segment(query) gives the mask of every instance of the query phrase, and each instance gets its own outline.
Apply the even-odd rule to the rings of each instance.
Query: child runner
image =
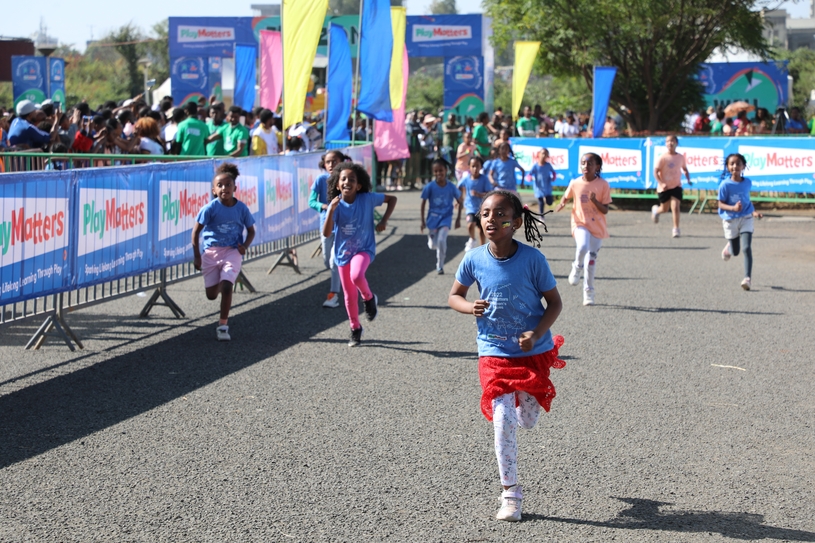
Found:
[[[444,274],[443,267],[446,259],[447,237],[452,221],[454,202],[459,204],[455,225],[456,229],[460,227],[460,221],[462,206],[459,189],[447,180],[448,172],[448,164],[444,159],[438,158],[432,162],[432,170],[435,180],[430,182],[423,188],[421,196],[421,232],[428,227],[428,248],[437,252],[436,270],[439,275]],[[426,221],[425,219],[425,210],[428,199],[430,203]]]
[[[719,214],[723,221],[724,235],[728,241],[722,252],[722,259],[728,261],[733,255],[738,256],[741,247],[744,253],[744,266],[745,276],[741,284],[743,290],[750,290],[751,286],[752,254],[751,244],[754,227],[753,217],[762,218],[762,214],[756,211],[750,199],[751,179],[742,176],[746,165],[746,160],[740,153],[729,154],[726,160],[726,170],[723,174],[723,181],[720,185],[718,195]],[[724,179],[729,171],[730,179]]]
[[[472,139],[472,134],[466,131],[463,135],[463,142],[458,146],[456,158],[455,173],[457,179],[460,180],[467,172],[469,168],[469,162],[471,157],[476,155],[476,146]]]
[[[525,171],[518,163],[512,155],[511,149],[509,143],[502,143],[498,148],[498,157],[492,161],[488,174],[493,187],[517,193],[515,171],[517,168],[521,173],[521,188],[523,188],[523,180],[525,176]]]
[[[548,149],[544,148],[539,152],[538,161],[532,168],[530,172],[532,179],[534,194],[539,204],[539,213],[544,214],[545,205],[551,206],[553,203],[552,182],[556,179],[556,174],[552,165],[548,162],[549,154]]]
[[[207,204],[199,211],[192,233],[192,243],[195,269],[203,271],[206,295],[209,300],[215,300],[221,293],[220,317],[215,337],[220,341],[228,341],[232,338],[229,333],[228,317],[231,306],[233,285],[241,269],[242,257],[255,236],[254,219],[247,205],[235,198],[236,180],[239,174],[238,168],[233,164],[225,163],[218,167],[212,183],[212,191],[215,198]],[[203,233],[203,256],[199,248],[199,236]],[[243,240],[244,228],[248,232]]]
[[[511,192],[500,190],[487,193],[480,208],[479,221],[490,242],[466,253],[460,265],[448,299],[449,305],[456,311],[476,317],[480,380],[482,385],[481,410],[486,418],[493,421],[495,449],[503,491],[501,507],[497,514],[498,520],[517,521],[521,519],[522,490],[517,478],[517,426],[530,430],[536,423],[542,407],[548,412],[556,391],[549,378],[550,368],[561,368],[566,365],[557,355],[564,341],[562,336],[552,337],[550,330],[562,309],[562,302],[546,258],[539,250],[513,240],[514,231],[524,226],[527,241],[540,242],[541,236],[536,223],[544,224]],[[469,289],[475,283],[479,291],[476,301],[470,303],[466,298]],[[541,302],[542,297],[546,302],[546,308]]]
[[[684,172],[690,187],[692,185],[689,172],[686,165],[685,156],[676,152],[678,141],[676,135],[669,135],[666,139],[667,151],[658,158],[654,170],[654,175],[657,180],[657,193],[660,204],[652,206],[652,219],[656,224],[659,220],[659,214],[671,210],[673,223],[672,237],[676,238],[680,236],[679,222],[680,218],[680,207],[682,199],[682,172]]]
[[[609,184],[599,176],[602,168],[602,158],[594,153],[585,153],[581,159],[581,168],[583,175],[572,180],[569,184],[556,210],[561,211],[569,199],[573,199],[573,206],[571,216],[571,230],[576,243],[576,255],[568,279],[569,284],[578,285],[581,273],[585,270],[584,291],[584,305],[594,305],[595,301],[594,283],[597,257],[603,239],[609,237],[606,225],[606,218],[611,200]]]
[[[483,245],[486,241],[484,233],[477,224],[476,216],[480,207],[483,198],[486,193],[490,191],[490,185],[486,176],[482,174],[481,170],[483,162],[480,156],[475,155],[470,158],[469,167],[469,173],[464,173],[458,186],[461,191],[461,199],[463,200],[468,228],[469,238],[465,245],[465,253],[476,246],[475,233],[478,229],[480,236],[480,244]]]
[[[325,267],[330,270],[330,290],[322,306],[328,308],[335,308],[339,306],[340,279],[333,253],[334,234],[323,236],[322,231],[330,201],[328,197],[328,178],[338,163],[351,159],[338,150],[332,150],[322,155],[319,165],[326,173],[321,174],[314,182],[309,199],[309,206],[320,214],[320,225],[322,253]]]
[[[373,192],[370,177],[361,165],[350,162],[343,162],[336,166],[328,180],[330,204],[327,210],[322,232],[324,237],[334,236],[334,259],[337,265],[344,296],[344,300],[351,327],[351,335],[348,345],[354,347],[360,345],[363,329],[358,317],[359,311],[357,292],[362,293],[367,321],[373,321],[377,315],[377,298],[371,291],[364,273],[375,257],[376,243],[373,224],[375,207],[385,202],[388,206],[382,218],[375,228],[379,232],[383,232],[395,206],[397,197]]]

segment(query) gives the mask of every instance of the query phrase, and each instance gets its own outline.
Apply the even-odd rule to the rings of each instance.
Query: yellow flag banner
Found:
[[[283,69],[283,127],[287,128],[303,119],[307,90],[323,24],[328,8],[328,0],[282,0]]]
[[[393,46],[390,73],[390,96],[391,106],[394,111],[401,108],[403,97],[403,71],[402,66],[406,27],[406,7],[391,7],[391,19],[393,34]]]
[[[513,120],[518,118],[519,110],[521,106],[525,89],[540,47],[541,42],[516,41],[515,44],[515,60],[512,79],[512,116]]]

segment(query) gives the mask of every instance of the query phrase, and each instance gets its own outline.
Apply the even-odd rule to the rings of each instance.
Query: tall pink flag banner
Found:
[[[374,148],[379,161],[386,161],[409,158],[410,153],[407,141],[405,126],[406,98],[409,70],[407,47],[405,46],[403,53],[403,83],[401,107],[393,112],[393,122],[375,121]]]
[[[261,59],[260,82],[260,106],[275,111],[280,102],[283,86],[283,60],[281,36],[280,32],[261,30],[261,49],[260,53]]]

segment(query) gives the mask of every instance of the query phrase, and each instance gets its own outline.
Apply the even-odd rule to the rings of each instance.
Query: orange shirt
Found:
[[[596,199],[603,204],[608,204],[612,202],[609,183],[600,177],[596,177],[593,181],[587,183],[581,175],[571,181],[563,196],[564,200],[573,199],[573,207],[571,217],[571,227],[572,235],[577,227],[585,227],[595,238],[604,239],[609,237],[606,224],[606,216],[597,209],[590,199],[591,193],[595,193]]]
[[[465,156],[457,159],[455,167],[456,170],[467,170],[469,167],[469,161],[472,156],[474,156],[476,148],[476,144],[472,142],[469,146],[465,143],[461,143],[458,147],[457,152],[457,157],[466,151],[469,153]]]
[[[673,155],[667,152],[658,157],[655,167],[655,173],[657,170],[660,174],[657,180],[657,192],[662,192],[682,186],[682,171],[687,168],[684,155],[678,153]]]

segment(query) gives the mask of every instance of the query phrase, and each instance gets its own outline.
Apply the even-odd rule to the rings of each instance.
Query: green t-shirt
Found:
[[[226,154],[230,154],[236,150],[240,141],[244,141],[245,143],[243,151],[239,156],[248,156],[249,152],[249,132],[247,128],[240,124],[233,126],[227,123],[226,128],[222,133],[224,144],[224,151]]]
[[[224,150],[224,144],[223,133],[230,124],[223,122],[219,126],[215,126],[212,120],[208,119],[206,123],[210,131],[210,134],[220,133],[222,137],[206,145],[206,154],[209,156],[222,156],[227,154]]]
[[[717,120],[712,124],[711,129],[711,134],[723,134],[723,124],[721,121]]]
[[[535,118],[529,118],[521,117],[517,122],[516,126],[520,134],[523,135],[522,131],[531,131],[535,133],[533,137],[537,136],[539,125],[539,121]]]
[[[482,157],[488,157],[491,149],[487,127],[480,124],[474,127],[473,134],[473,139],[477,146],[477,150]]]
[[[205,123],[195,118],[188,118],[179,124],[175,140],[181,144],[181,149],[180,154],[187,156],[206,156],[205,140],[210,134],[209,129]]]

